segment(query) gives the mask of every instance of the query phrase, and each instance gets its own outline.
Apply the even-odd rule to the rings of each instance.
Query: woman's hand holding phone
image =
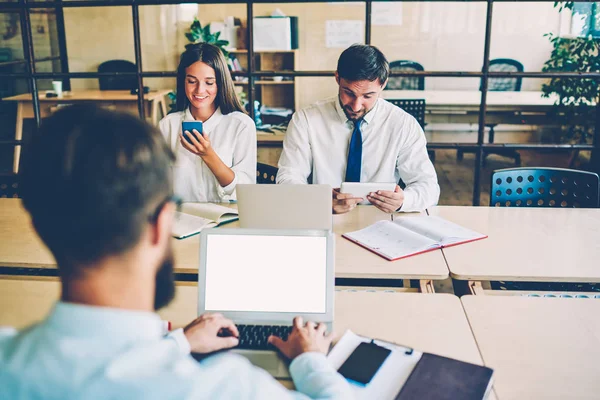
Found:
[[[213,150],[210,141],[203,133],[203,129],[202,122],[198,121],[187,121],[182,123],[182,133],[180,136],[180,142],[184,148],[192,153],[202,157],[209,155]]]

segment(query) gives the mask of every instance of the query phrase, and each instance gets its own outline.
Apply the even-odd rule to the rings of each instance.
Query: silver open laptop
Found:
[[[240,331],[240,345],[234,351],[247,357],[254,364],[263,368],[277,378],[289,378],[287,364],[281,357],[266,341],[271,333],[286,339],[295,316],[301,316],[306,321],[327,323],[328,331],[332,330],[334,299],[334,239],[331,231],[319,230],[267,230],[220,228],[203,230],[201,234],[201,256],[199,272],[199,315],[208,312],[219,312],[234,321]]]
[[[275,185],[239,184],[236,187],[240,227],[244,228],[269,229],[332,229],[332,188],[328,185],[289,184]]]

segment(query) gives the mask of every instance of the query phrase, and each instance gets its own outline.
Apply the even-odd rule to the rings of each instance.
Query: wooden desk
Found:
[[[461,207],[439,206],[429,209],[430,215],[437,215],[471,229],[489,235],[487,239],[449,248],[443,250],[451,276],[456,279],[465,280],[485,280],[559,282],[600,282],[600,269],[597,264],[600,256],[600,209],[570,209],[487,207]]]
[[[481,91],[426,90],[422,91],[414,90],[384,90],[381,95],[386,99],[424,99],[426,104],[426,123],[478,123],[481,95]],[[555,123],[554,119],[547,115],[552,109],[557,97],[553,96],[549,98],[542,97],[542,92],[532,91],[509,91],[495,92],[487,92],[487,104],[486,123],[529,124],[533,125]]]
[[[77,104],[86,103],[95,103],[112,109],[116,109],[133,113],[138,115],[137,95],[133,95],[128,91],[113,91],[86,90],[82,91],[74,91],[60,97],[46,98],[44,93],[39,93],[40,109],[40,117],[45,118],[55,111],[59,105]],[[145,105],[145,113],[149,118],[150,122],[157,126],[162,114],[163,117],[167,115],[167,109],[165,97],[171,90],[157,90],[144,95]],[[23,120],[27,118],[34,118],[34,114],[32,98],[32,94],[23,94],[15,96],[4,98],[3,101],[17,101],[17,106],[15,140],[22,140]],[[19,167],[21,145],[15,145],[14,156],[13,172],[17,174]]]
[[[368,279],[444,279],[448,277],[448,270],[440,250],[393,262],[388,261],[341,237],[342,233],[362,228],[381,219],[389,218],[389,214],[382,213],[373,206],[361,206],[347,214],[334,216],[334,230],[336,234],[336,277],[346,277]],[[20,199],[0,199],[0,267],[56,268],[56,263],[50,252],[43,244],[33,229],[28,215],[21,205]],[[198,273],[200,242],[198,235],[181,240],[172,239],[176,261],[175,268],[176,273]],[[397,214],[397,218],[409,218],[416,214]],[[236,227],[239,223],[233,222],[225,227]]]
[[[458,298],[448,294],[395,293],[356,291],[336,291],[334,329],[342,334],[345,329],[351,329],[356,333],[378,338],[482,365],[482,361]],[[32,280],[8,279],[0,277],[0,324],[21,328],[43,319],[60,295],[60,283],[56,280]],[[159,313],[163,318],[172,322],[175,327],[183,327],[197,316],[198,293],[196,284],[178,283],[175,300],[166,308]]]
[[[461,299],[471,327],[485,364],[495,370],[494,379],[495,393],[500,400],[517,399],[598,399],[600,392],[600,321],[600,302],[596,299],[576,299],[482,296],[463,296]]]

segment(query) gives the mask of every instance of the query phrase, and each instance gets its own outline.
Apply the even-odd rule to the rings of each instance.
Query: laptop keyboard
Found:
[[[236,348],[255,350],[274,350],[274,347],[267,342],[268,338],[272,335],[280,337],[283,340],[287,340],[292,328],[291,326],[272,325],[236,325],[240,334],[239,339],[239,344]]]

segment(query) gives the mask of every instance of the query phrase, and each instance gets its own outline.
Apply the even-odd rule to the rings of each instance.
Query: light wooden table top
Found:
[[[486,365],[494,369],[494,387],[497,397],[502,400],[513,399],[599,399],[600,393],[600,299],[536,298],[509,296],[462,296],[462,302],[477,343]]]
[[[347,328],[357,333],[436,353],[481,365],[482,361],[459,300],[456,296],[445,294],[401,293],[356,291],[336,291],[334,330],[342,334]],[[18,279],[9,279],[0,277],[0,325],[23,328],[44,318],[60,295],[60,282],[56,280]],[[172,322],[175,327],[181,327],[192,321],[197,315],[198,293],[196,285],[182,283],[177,286],[176,297],[170,306],[160,311],[161,317]]]
[[[481,99],[481,91],[433,90],[384,90],[381,95],[387,99],[424,99],[426,104],[427,109],[436,110],[446,109],[469,110],[478,110]],[[537,111],[550,109],[557,99],[556,96],[548,98],[542,97],[542,92],[536,91],[492,91],[487,93],[487,103],[488,111],[499,111],[503,110],[510,111],[534,110]]]
[[[336,277],[346,277],[370,279],[379,278],[384,279],[445,279],[449,274],[441,251],[435,251],[392,262],[386,260],[341,237],[342,233],[363,228],[381,219],[388,219],[390,215],[381,212],[371,205],[358,208],[347,214],[334,216],[334,230],[336,234]],[[0,199],[0,267],[56,268],[56,262],[49,251],[38,237],[31,225],[30,218],[22,207],[20,199]],[[173,239],[173,243],[176,262],[175,269],[177,273],[197,273],[199,264],[200,244],[199,235],[180,240]],[[397,214],[396,218],[407,218],[417,214]],[[239,226],[236,222],[224,226],[229,227]]]
[[[33,228],[30,217],[24,209],[20,199],[12,199],[2,198],[0,201],[0,266],[43,268],[56,268],[56,262],[48,249],[43,243]]]
[[[137,94],[132,95],[128,90],[80,90],[66,93],[61,97],[55,97],[47,98],[43,92],[39,92],[39,100],[42,102],[64,102],[87,101],[137,101]],[[152,100],[163,97],[168,94],[171,90],[160,89],[162,90],[154,90],[144,95],[144,100]],[[32,93],[26,93],[20,95],[4,98],[3,101],[19,101],[23,102],[32,101]]]
[[[598,263],[600,254],[600,209],[567,209],[496,207],[461,207],[440,206],[429,209],[430,215],[437,215],[463,226],[488,235],[487,239],[444,249],[443,251],[452,277],[463,280],[551,281],[558,282],[600,282],[600,270]]]

